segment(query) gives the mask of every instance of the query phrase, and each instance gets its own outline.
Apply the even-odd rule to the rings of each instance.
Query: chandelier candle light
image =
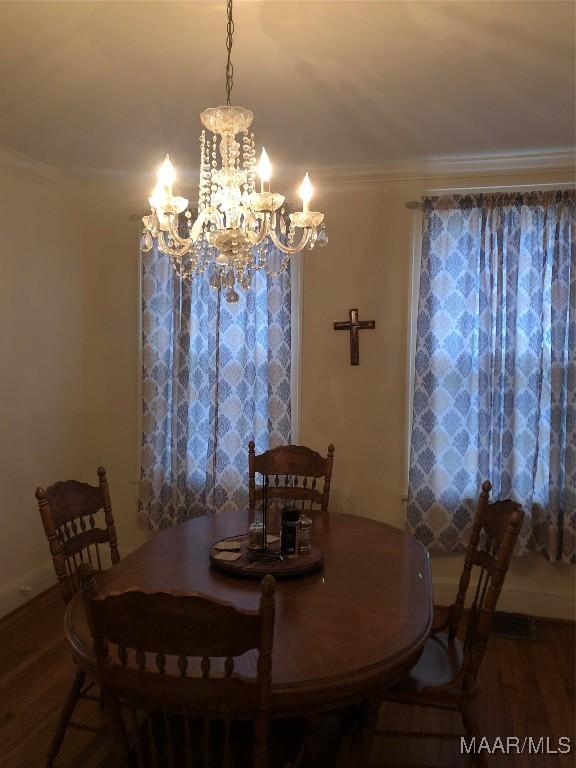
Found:
[[[285,215],[284,196],[271,190],[272,165],[264,147],[257,166],[254,134],[249,132],[254,113],[242,107],[231,106],[230,98],[233,81],[233,68],[231,57],[233,29],[232,0],[228,0],[226,87],[228,105],[204,110],[200,116],[204,129],[200,137],[200,174],[197,218],[193,222],[187,199],[172,194],[176,173],[168,155],[160,168],[157,184],[150,198],[151,214],[143,217],[142,250],[150,250],[156,241],[159,250],[170,257],[175,268],[182,277],[193,278],[209,268],[211,286],[226,289],[226,301],[238,302],[237,284],[244,289],[250,288],[254,270],[263,269],[270,275],[278,274],[287,267],[290,256],[303,250],[327,244],[323,213],[312,211],[308,208],[314,191],[307,172],[298,191],[302,201],[302,210]],[[256,174],[261,181],[256,192]]]

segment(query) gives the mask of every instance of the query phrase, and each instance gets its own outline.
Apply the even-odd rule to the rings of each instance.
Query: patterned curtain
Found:
[[[255,275],[251,290],[241,292],[238,304],[227,304],[223,292],[210,286],[207,273],[191,281],[181,281],[175,273],[168,258],[154,248],[142,256],[143,432],[142,438],[140,512],[152,528],[162,528],[188,518],[241,507],[247,503],[247,456],[249,439],[255,440],[258,452],[278,444],[290,442],[290,415],[291,314],[290,277],[288,270],[273,279],[260,271]]]
[[[522,504],[527,516],[518,553],[533,549],[551,560],[576,562],[576,192],[570,191],[519,194],[473,195],[425,199],[417,332],[408,512],[409,528],[431,549],[456,552],[466,541],[482,480],[491,480],[494,498],[513,498]]]

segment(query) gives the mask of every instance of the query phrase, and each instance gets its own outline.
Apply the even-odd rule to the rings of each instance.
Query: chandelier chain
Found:
[[[227,104],[229,107],[231,104],[231,93],[233,85],[234,66],[231,60],[231,56],[233,43],[234,24],[233,15],[233,0],[227,0],[227,33],[226,44],[227,52],[226,75],[226,82]]]

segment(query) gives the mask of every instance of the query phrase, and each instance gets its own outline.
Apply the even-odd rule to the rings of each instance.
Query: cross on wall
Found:
[[[358,321],[358,308],[349,309],[349,321],[340,321],[334,322],[334,330],[348,330],[350,334],[350,361],[351,365],[359,365],[359,330],[375,328],[375,321]]]

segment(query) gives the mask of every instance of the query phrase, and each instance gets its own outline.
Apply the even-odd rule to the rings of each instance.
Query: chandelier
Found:
[[[227,19],[226,106],[205,109],[200,116],[204,129],[200,136],[200,164],[198,206],[195,221],[186,199],[173,194],[175,171],[168,154],[159,171],[157,184],[149,200],[152,212],[143,218],[142,250],[149,251],[155,243],[160,251],[169,256],[176,271],[182,277],[191,279],[208,270],[210,285],[225,289],[226,301],[233,303],[240,299],[235,287],[249,288],[255,271],[261,269],[274,276],[287,268],[291,254],[327,244],[323,213],[309,210],[313,189],[307,172],[299,188],[303,210],[287,214],[284,205],[285,197],[271,190],[272,165],[264,147],[257,165],[254,133],[249,132],[254,113],[242,107],[231,106],[234,67],[231,60],[234,27],[232,0],[227,0]]]

